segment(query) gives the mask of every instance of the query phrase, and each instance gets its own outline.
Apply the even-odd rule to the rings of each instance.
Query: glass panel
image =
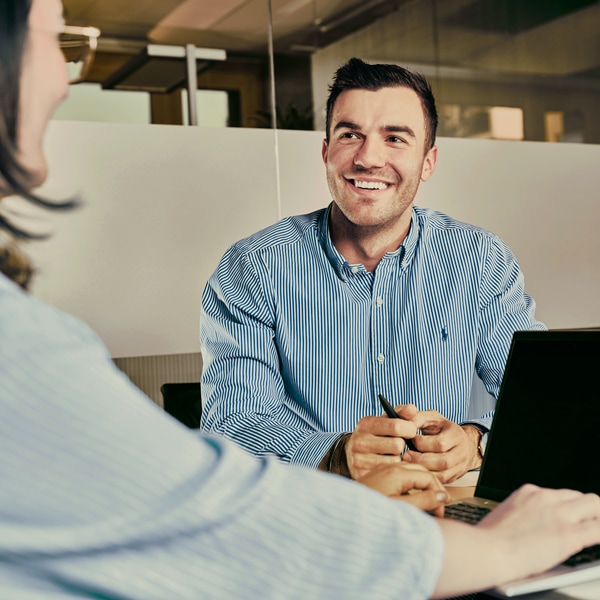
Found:
[[[229,122],[229,96],[227,92],[223,90],[198,90],[196,93],[197,123],[199,126],[218,127],[227,127]],[[187,90],[183,90],[181,95],[182,101],[183,120],[184,124],[189,124]]]
[[[104,84],[150,44],[182,48],[191,43],[200,48],[226,50],[227,60],[213,62],[198,75],[198,89],[226,90],[230,98],[228,126],[261,127],[272,125],[271,98],[274,94],[278,126],[285,129],[324,128],[324,104],[333,71],[350,57],[358,56],[371,62],[395,62],[424,73],[431,80],[439,106],[459,106],[461,118],[469,114],[469,107],[503,107],[521,110],[524,140],[600,142],[600,121],[597,108],[600,98],[600,57],[597,46],[600,27],[600,2],[596,0],[343,0],[223,0],[217,3],[207,0],[139,0],[134,3],[99,3],[79,9],[80,0],[66,2],[68,25],[94,25],[102,31],[94,61],[85,80]],[[165,91],[151,93],[151,120],[157,123],[184,123],[180,98],[185,81]],[[546,114],[563,113],[562,134],[548,134]],[[275,90],[271,90],[270,69],[275,73]],[[455,136],[469,127],[454,127]],[[509,139],[520,138],[514,132]]]
[[[60,120],[95,121],[106,122],[144,124],[150,123],[150,102],[148,93],[120,91],[102,91],[100,84],[86,83],[70,87],[68,99],[60,105],[53,115],[53,119]]]
[[[444,137],[454,137],[488,139],[522,140],[524,136],[523,117],[523,112],[521,108],[503,107],[465,106],[454,104],[440,104],[438,108],[439,120],[438,135]]]
[[[396,63],[421,72],[431,81],[440,110],[447,117],[453,110],[460,123],[440,129],[440,135],[471,136],[472,121],[475,117],[495,125],[502,121],[501,132],[488,130],[489,136],[503,139],[600,143],[600,121],[597,108],[600,100],[600,55],[597,50],[600,27],[600,2],[589,0],[534,0],[527,2],[516,0],[438,0],[343,2],[332,0],[273,0],[275,63],[285,65],[276,72],[278,107],[283,110],[294,93],[301,94],[311,88],[315,130],[324,128],[324,109],[328,85],[336,68],[354,55],[370,62]],[[563,113],[564,131],[559,135],[547,135],[547,111]],[[310,87],[297,70],[294,78],[285,67],[286,63],[302,64],[303,59],[309,63]],[[305,26],[292,34],[288,20],[293,18]]]
[[[196,51],[210,56],[197,59],[197,89],[227,93],[228,103],[227,126],[264,127],[262,116],[269,111],[269,0],[221,0],[217,3],[206,0],[138,0],[133,4],[110,0],[90,6],[83,0],[65,1],[66,21],[70,29],[91,24],[101,32],[91,66],[84,78],[85,83],[100,83],[102,88],[96,101],[103,102],[102,97],[117,89],[124,89],[150,96],[150,122],[164,124],[184,124],[188,105],[182,105],[181,93],[189,88],[185,52],[188,45],[193,45]],[[73,67],[80,58],[70,46],[65,52]],[[76,33],[70,31],[69,43],[74,46]],[[62,118],[72,118],[67,107],[62,112]],[[216,56],[220,50],[224,57]]]
[[[564,131],[564,113],[560,111],[549,111],[544,114],[545,124],[545,140],[551,142],[560,142]]]

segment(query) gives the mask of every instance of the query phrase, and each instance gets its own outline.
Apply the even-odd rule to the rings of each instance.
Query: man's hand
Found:
[[[397,407],[401,419],[391,419],[386,416],[375,417],[371,416],[362,418],[346,442],[345,446],[346,460],[350,474],[353,479],[360,479],[375,468],[381,465],[388,465],[400,463],[406,447],[405,439],[414,438],[417,432],[417,425],[411,420],[418,414],[415,405],[408,405],[401,407]]]
[[[418,465],[400,463],[391,465],[380,465],[358,480],[361,483],[389,497],[407,502],[424,511],[430,512],[436,516],[443,517],[444,505],[449,502],[450,498],[443,486],[436,476]]]
[[[407,451],[402,460],[415,464],[419,464],[436,473],[443,483],[451,482],[461,476],[469,470],[477,468],[482,464],[478,449],[479,440],[481,433],[477,428],[469,425],[460,426],[445,418],[437,411],[423,411],[415,414],[412,418],[412,422],[421,429],[422,435],[417,435],[413,441],[419,452]]]

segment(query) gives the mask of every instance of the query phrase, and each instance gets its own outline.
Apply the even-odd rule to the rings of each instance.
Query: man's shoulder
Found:
[[[326,209],[320,209],[311,213],[287,217],[239,241],[232,246],[238,253],[249,254],[301,243],[306,237],[309,232],[317,230],[319,221]]]
[[[433,233],[438,232],[450,235],[462,236],[466,235],[472,237],[484,239],[495,240],[499,239],[495,234],[481,227],[459,220],[439,211],[428,208],[414,206],[414,211],[421,231],[428,230]]]

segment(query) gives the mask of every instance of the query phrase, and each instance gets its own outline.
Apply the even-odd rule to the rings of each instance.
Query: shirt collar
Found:
[[[351,267],[348,262],[336,249],[331,239],[329,224],[329,216],[331,211],[332,203],[322,213],[318,222],[318,234],[321,245],[329,261],[338,277],[345,281],[350,273]],[[419,223],[415,209],[412,207],[411,224],[409,231],[402,245],[395,251],[386,253],[381,261],[394,261],[397,265],[399,275],[408,267],[414,256],[419,236]]]

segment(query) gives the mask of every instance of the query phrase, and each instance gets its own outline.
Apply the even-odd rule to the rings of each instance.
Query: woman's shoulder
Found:
[[[30,346],[38,346],[44,344],[50,346],[58,346],[63,342],[76,342],[100,346],[105,351],[102,343],[97,335],[88,325],[71,315],[45,303],[26,292],[19,286],[5,276],[0,273],[0,354],[14,355],[19,347],[24,351]]]

